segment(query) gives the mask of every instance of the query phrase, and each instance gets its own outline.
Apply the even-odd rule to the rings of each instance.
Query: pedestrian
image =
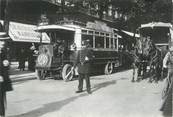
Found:
[[[140,64],[140,60],[138,56],[137,55],[137,50],[135,47],[134,50],[133,48],[128,56],[129,59],[128,60],[129,64],[130,62],[133,70],[133,74],[131,82],[139,81],[140,80],[138,76],[138,72],[139,68],[138,70]]]
[[[85,40],[86,41],[82,41],[82,49],[78,51],[77,59],[76,64],[78,68],[79,77],[78,79],[79,83],[78,87],[78,91],[76,91],[76,93],[80,93],[83,92],[83,80],[84,78],[86,82],[86,86],[88,94],[91,94],[90,78],[91,69],[90,66],[91,68],[91,63],[93,59],[93,55],[92,50],[87,47],[91,47],[89,45],[89,41]]]
[[[33,71],[35,71],[35,63],[36,65],[35,61],[36,59],[34,55],[35,53],[36,48],[34,44],[31,44],[33,45],[29,48],[28,55],[28,70]]]
[[[8,71],[9,67],[9,61],[7,59],[7,54],[5,50],[4,43],[5,45],[4,41],[0,41],[0,117],[5,117],[5,113],[6,101],[6,92],[8,91],[12,91],[12,85],[11,81],[9,77]]]
[[[164,87],[162,93],[162,104],[160,110],[163,111],[164,115],[166,110],[167,111],[169,111],[166,114],[172,114],[172,111],[170,107],[172,107],[172,96],[173,80],[173,47],[170,47],[169,50],[165,56],[163,60],[163,68],[167,68],[168,69],[168,73],[164,83]],[[169,108],[168,106],[169,104]]]
[[[26,54],[24,48],[21,48],[19,55],[19,67],[17,67],[21,70],[19,71],[24,71],[25,69],[25,68]]]

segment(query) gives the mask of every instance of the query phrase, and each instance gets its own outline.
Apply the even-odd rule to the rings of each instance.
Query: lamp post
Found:
[[[1,22],[3,26],[2,31],[7,33],[8,34],[9,20],[9,0],[0,0],[0,20],[3,20],[3,23]]]
[[[8,34],[9,26],[9,0],[5,0],[5,6],[4,11],[5,9],[4,20],[4,30],[6,33],[7,34]]]
[[[171,20],[173,26],[173,0],[172,1],[172,12],[171,10],[172,16],[172,22]]]
[[[8,33],[9,27],[9,0],[0,0],[0,21],[1,19],[0,24],[0,40],[4,40],[9,39]]]

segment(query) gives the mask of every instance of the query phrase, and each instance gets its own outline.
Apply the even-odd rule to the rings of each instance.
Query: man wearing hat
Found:
[[[163,68],[168,68],[168,72],[167,77],[165,80],[165,82],[162,94],[162,104],[160,110],[163,111],[163,114],[171,114],[172,112],[173,111],[169,108],[172,106],[172,96],[173,80],[173,47],[170,47],[168,52],[165,56],[163,62]]]
[[[4,41],[0,41],[0,117],[5,117],[6,97],[6,92],[11,91],[12,91],[12,83],[9,77],[8,71],[9,67],[9,63],[6,50],[5,46],[5,42]]]
[[[87,80],[86,81],[86,86],[88,94],[91,94],[90,79],[90,75],[91,71],[90,68],[93,57],[93,55],[91,49],[89,49],[89,41],[85,40],[83,41],[82,42],[82,49],[78,51],[77,59],[77,63],[75,63],[77,66],[78,67],[79,79],[78,91],[76,91],[76,93],[80,93],[83,92],[83,79]]]

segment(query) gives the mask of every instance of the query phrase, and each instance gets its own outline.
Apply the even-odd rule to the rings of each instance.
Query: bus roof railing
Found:
[[[52,30],[58,30],[59,29],[71,31],[75,31],[75,28],[70,27],[66,26],[56,25],[41,25],[43,26],[39,26],[34,30],[39,31]]]
[[[58,21],[55,23],[60,25],[69,24],[77,25],[81,26],[86,27],[86,23],[80,22],[81,21],[69,20],[65,21],[67,20],[60,20],[62,21]]]
[[[152,23],[143,24],[142,23],[140,28],[148,28],[161,27],[166,27],[171,28],[172,27],[171,23],[157,22],[150,22]]]
[[[166,45],[167,47],[168,43],[155,43],[155,45],[162,46]]]

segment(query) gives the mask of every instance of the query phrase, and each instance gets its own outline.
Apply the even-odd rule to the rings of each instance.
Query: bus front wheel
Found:
[[[107,75],[112,74],[114,70],[114,67],[113,62],[108,62],[105,67],[104,73]]]
[[[64,66],[62,70],[62,77],[64,81],[71,81],[73,79],[74,71],[74,70],[72,66],[73,65],[67,64],[65,65]]]

